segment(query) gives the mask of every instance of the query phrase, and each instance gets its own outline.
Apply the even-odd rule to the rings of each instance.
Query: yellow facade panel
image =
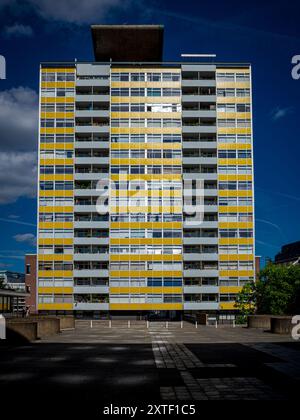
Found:
[[[73,288],[71,287],[39,287],[38,289],[38,293],[43,294],[72,294],[73,292]]]
[[[39,193],[40,197],[73,197],[74,191],[72,190],[47,190],[43,191],[41,189]]]
[[[40,222],[39,224],[39,228],[42,229],[73,229],[73,223],[71,222]]]
[[[222,277],[239,277],[237,276],[244,277],[253,277],[254,275],[254,270],[220,270],[219,272],[219,276]]]
[[[38,273],[38,277],[46,277],[50,278],[59,277],[68,277],[72,278],[73,276],[73,271],[65,270],[39,270]]]
[[[69,238],[39,238],[38,240],[38,244],[41,245],[72,245],[73,243],[73,239]]]
[[[252,191],[250,190],[219,190],[218,193],[219,197],[252,197]]]
[[[39,212],[42,213],[72,213],[73,211],[73,206],[63,206],[65,207],[59,206],[40,206],[39,208]]]
[[[254,242],[253,238],[219,238],[219,245],[253,245]]]
[[[181,229],[182,227],[182,223],[180,222],[140,222],[142,223],[136,222],[113,222],[109,225],[111,229],[160,229]]]
[[[40,177],[40,181],[73,181],[74,178],[72,174],[41,174]]]
[[[219,229],[249,229],[253,228],[253,222],[219,222],[218,227],[219,225]]]
[[[254,255],[252,254],[220,254],[219,257],[219,261],[253,261],[254,257]]]
[[[226,294],[227,293],[231,294],[235,294],[239,293],[242,289],[242,287],[240,286],[222,286],[219,288],[219,292],[222,294]]]
[[[38,310],[73,310],[73,304],[71,303],[39,303],[38,306]]]
[[[51,127],[52,128],[47,127],[43,127],[40,129],[40,133],[43,134],[73,134],[74,132],[74,128],[72,127]]]
[[[38,261],[73,261],[73,255],[65,254],[39,254],[38,257]]]

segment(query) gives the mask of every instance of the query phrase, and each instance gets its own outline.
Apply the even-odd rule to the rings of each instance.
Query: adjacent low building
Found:
[[[25,296],[24,292],[26,292],[25,281],[25,275],[22,273],[9,271],[7,270],[2,270],[0,273],[0,281],[2,284],[2,288],[7,291],[9,290],[17,292],[22,292],[20,293],[10,293],[8,298],[9,302],[9,310],[13,312],[22,312],[25,306]],[[7,295],[3,290],[3,294]]]
[[[299,264],[300,262],[300,241],[290,243],[282,246],[281,250],[275,257],[275,263],[278,264]]]

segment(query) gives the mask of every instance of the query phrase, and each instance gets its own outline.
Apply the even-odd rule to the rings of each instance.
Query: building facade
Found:
[[[249,64],[228,64],[206,63],[200,61],[168,63],[157,59],[161,50],[161,36],[151,41],[156,61],[150,61],[147,48],[147,61],[124,61],[124,49],[129,48],[128,33],[131,27],[118,27],[118,40],[122,35],[122,28],[127,30],[127,45],[122,51],[122,63],[118,58],[119,51],[111,51],[112,60],[101,61],[101,45],[105,44],[105,30],[99,25],[92,30],[97,61],[89,63],[42,63],[40,70],[39,187],[38,220],[38,311],[49,313],[74,313],[80,316],[139,315],[176,317],[199,310],[222,318],[235,314],[234,302],[236,293],[255,276],[254,254],[253,151],[252,127],[251,68]],[[149,29],[141,27],[140,40]]]
[[[31,315],[37,312],[37,274],[36,276],[37,270],[37,254],[25,254],[25,285],[26,291],[28,295],[25,300],[25,304],[28,308]]]
[[[2,284],[2,288],[18,292],[26,292],[25,283],[25,277],[23,273],[9,271],[7,270],[2,270],[0,273],[0,283]],[[25,307],[25,294],[17,293],[14,295],[13,292],[9,298],[11,302],[11,310],[16,313],[21,312]]]

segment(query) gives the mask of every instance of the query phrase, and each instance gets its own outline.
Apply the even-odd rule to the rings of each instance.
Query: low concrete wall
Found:
[[[75,320],[73,316],[51,317],[34,315],[24,318],[7,318],[6,320],[7,332],[8,340],[16,341],[17,334],[20,338],[22,337],[27,340],[32,341],[45,338],[51,335],[57,334],[61,332],[61,330],[69,328],[75,328]]]
[[[275,317],[271,317],[271,331],[272,333],[281,334],[291,334],[291,331],[293,326],[291,322],[292,318],[292,316],[277,316]]]
[[[59,317],[60,325],[60,330],[72,328],[75,328],[75,318],[72,316],[66,316],[62,317]]]
[[[248,317],[247,324],[248,328],[261,328],[266,330],[270,330],[271,328],[271,315],[251,315],[249,316]]]
[[[38,319],[37,324],[38,322],[38,338],[41,339],[51,335],[58,334],[60,331],[60,320],[57,318],[44,318],[42,319]]]
[[[38,323],[36,322],[24,322],[16,320],[10,321],[9,319],[6,323],[6,338],[8,341],[17,342],[22,341],[22,339],[26,341],[33,341],[37,340],[38,336]]]

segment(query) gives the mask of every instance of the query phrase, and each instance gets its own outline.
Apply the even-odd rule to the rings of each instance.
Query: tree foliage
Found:
[[[255,283],[250,283],[244,286],[241,292],[237,295],[236,302],[236,308],[240,310],[241,315],[245,316],[253,313],[256,306],[256,313],[260,314],[283,315],[300,313],[300,265],[276,265],[270,262],[259,274],[259,280]]]

